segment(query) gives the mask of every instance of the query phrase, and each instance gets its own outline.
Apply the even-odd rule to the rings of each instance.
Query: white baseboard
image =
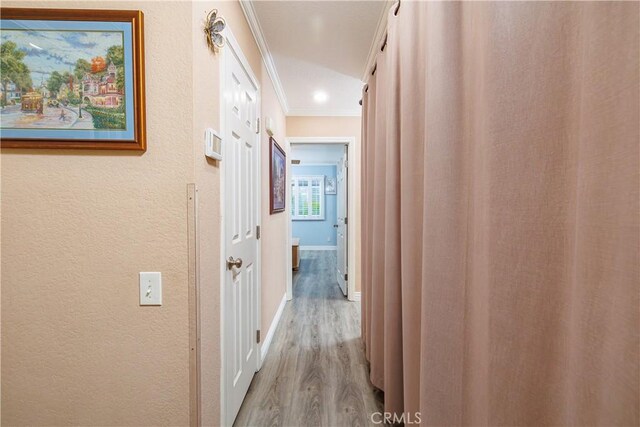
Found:
[[[337,247],[335,246],[300,246],[299,249],[302,250],[328,250],[326,251],[333,250],[337,250]]]
[[[354,297],[349,299],[352,301],[361,301],[361,292],[354,292],[353,296]]]
[[[267,333],[261,346],[261,355],[260,353],[261,361],[261,366],[263,362],[264,362],[272,340],[280,320],[286,304],[287,300],[285,293],[275,314],[271,324]]]

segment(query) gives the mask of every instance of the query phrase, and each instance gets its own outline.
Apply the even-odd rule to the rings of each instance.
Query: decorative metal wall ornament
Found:
[[[221,33],[225,29],[226,23],[223,17],[219,16],[217,9],[211,10],[207,16],[206,23],[204,31],[206,35],[208,47],[216,54],[224,45],[224,38]]]

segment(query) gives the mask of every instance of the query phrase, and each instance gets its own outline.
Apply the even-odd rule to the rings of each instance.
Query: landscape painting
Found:
[[[55,31],[38,31],[8,30],[2,32],[2,43],[0,49],[2,69],[2,100],[2,128],[97,129],[125,129],[124,70],[123,36],[121,32]]]
[[[3,8],[0,41],[0,91],[0,131],[4,148],[6,139],[27,142],[34,140],[59,146],[58,142],[69,142],[82,148],[77,142],[87,143],[95,148],[134,148],[123,146],[133,141],[135,147],[142,148],[138,138],[144,135],[136,127],[142,126],[140,111],[143,107],[140,87],[134,87],[134,74],[139,58],[133,58],[135,32],[131,23],[106,21],[49,21],[26,19],[5,19],[7,15]],[[112,145],[94,146],[99,142],[108,142]],[[26,9],[9,9],[9,11],[23,11]],[[139,86],[142,79],[136,79]]]
[[[274,139],[270,137],[270,214],[281,212],[285,211],[286,189],[286,155],[284,151]]]

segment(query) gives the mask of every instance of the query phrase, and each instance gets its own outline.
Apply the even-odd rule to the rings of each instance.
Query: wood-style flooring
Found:
[[[234,425],[258,427],[265,426],[359,426],[372,425],[370,414],[383,411],[382,393],[373,387],[368,379],[368,371],[360,335],[360,302],[349,302],[343,295],[336,281],[336,251],[302,251],[300,270],[293,275],[293,300],[287,303],[266,358],[260,371],[256,373]]]

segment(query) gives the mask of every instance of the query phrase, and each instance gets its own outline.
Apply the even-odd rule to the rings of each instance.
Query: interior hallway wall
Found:
[[[2,149],[2,328],[2,425],[185,425],[189,423],[187,239],[186,184],[192,180],[192,100],[191,2],[119,2],[55,1],[56,8],[141,9],[145,15],[146,85],[148,150],[143,154],[106,151]],[[161,271],[163,282],[163,307],[139,307],[138,272]],[[53,1],[3,1],[5,7],[52,7]]]
[[[270,215],[270,194],[269,185],[270,179],[269,158],[269,135],[263,130],[262,135],[262,163],[261,176],[262,218],[261,241],[262,260],[261,323],[262,337],[266,336],[276,312],[286,293],[287,253],[290,249],[286,237],[288,226],[288,217],[286,213],[290,208],[289,192],[287,188],[285,211]],[[272,83],[266,71],[266,67],[262,63],[261,72],[263,84],[262,88],[263,124],[266,117],[271,117],[275,123],[275,132],[273,136],[285,152],[289,161],[291,151],[286,139],[286,117],[280,105]]]
[[[355,146],[354,148],[355,158],[348,161],[360,171],[361,157],[361,117],[335,116],[337,117],[307,116],[290,116],[286,118],[287,133],[287,137],[355,137]],[[356,228],[356,241],[349,244],[355,244],[356,272],[355,288],[357,293],[361,291],[361,271],[360,250],[361,232],[359,224],[361,216],[361,198],[360,194],[361,180],[360,174],[355,174],[355,181],[352,187],[355,193],[349,196],[355,198],[355,213],[348,215],[358,219],[352,223]]]
[[[2,406],[3,424],[46,424],[185,425],[189,423],[189,368],[187,208],[186,184],[194,181],[198,187],[198,255],[202,349],[201,410],[203,425],[218,425],[220,420],[220,166],[204,156],[203,132],[206,127],[220,128],[219,59],[208,51],[202,31],[206,14],[214,7],[225,17],[262,87],[262,116],[272,116],[278,125],[277,137],[284,146],[285,119],[251,33],[238,2],[127,2],[109,2],[112,9],[141,9],[145,14],[146,81],[148,149],[144,155],[109,151],[2,150]],[[263,179],[263,237],[263,254],[262,327],[266,332],[285,290],[285,242],[276,236],[284,236],[285,215],[268,217],[268,182]],[[163,307],[138,306],[138,271],[161,271],[163,275]],[[54,3],[57,8],[106,8],[103,2],[75,1]],[[2,6],[25,7],[52,7],[49,1],[6,1]],[[268,168],[268,137],[262,136],[263,175]]]

